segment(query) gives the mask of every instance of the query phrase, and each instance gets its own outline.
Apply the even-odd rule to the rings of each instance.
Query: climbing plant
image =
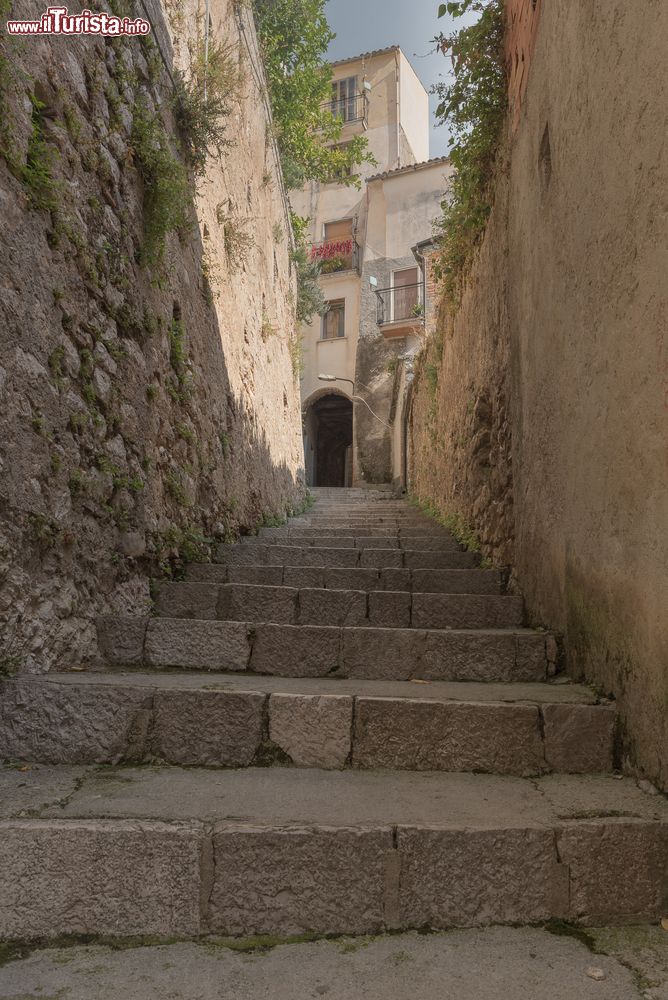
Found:
[[[336,145],[342,130],[342,122],[333,115],[327,104],[331,97],[331,69],[326,60],[327,47],[334,36],[327,21],[324,11],[326,0],[254,0],[254,10],[269,86],[269,94],[280,153],[287,186],[293,189],[301,187],[305,180],[313,179],[325,182],[335,179],[340,183],[359,186],[359,178],[354,169],[365,162],[375,163],[364,136],[356,136],[344,144]]]
[[[453,139],[450,157],[455,169],[451,196],[443,202],[439,224],[442,248],[436,271],[443,280],[446,295],[454,305],[460,297],[463,277],[485,230],[493,202],[493,174],[507,103],[507,92],[503,52],[504,32],[503,0],[460,0],[440,4],[438,15],[460,17],[470,11],[480,14],[476,22],[449,35],[440,33],[434,40],[439,50],[452,60],[453,81],[437,83],[431,90],[440,98],[435,117],[442,123],[448,123]]]

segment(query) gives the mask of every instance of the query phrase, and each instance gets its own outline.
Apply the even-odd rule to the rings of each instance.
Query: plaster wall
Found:
[[[531,620],[563,633],[569,669],[616,698],[622,719],[625,762],[668,790],[668,296],[667,292],[668,86],[663,68],[668,56],[668,8],[658,0],[631,5],[621,0],[584,0],[570,5],[542,4],[539,24],[531,26],[532,62],[515,104],[497,181],[495,208],[457,315],[441,314],[437,340],[424,360],[412,412],[412,477],[416,491],[435,500],[445,512],[459,512],[479,533],[484,553],[511,573],[512,584],[524,594]],[[433,392],[428,378],[430,364],[439,377]]]

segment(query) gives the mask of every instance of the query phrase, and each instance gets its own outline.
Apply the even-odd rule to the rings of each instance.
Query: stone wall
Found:
[[[571,5],[543,4],[516,132],[509,128],[500,168],[493,214],[457,315],[443,313],[415,383],[411,429],[413,490],[476,528],[485,555],[512,572],[512,586],[524,593],[531,621],[562,631],[571,672],[592,682],[619,699],[628,766],[637,767],[664,789],[668,787],[668,319],[665,276],[668,271],[666,227],[668,85],[663,70],[668,52],[668,8],[658,0],[629,5],[622,0],[585,0]]]
[[[207,539],[228,537],[302,503],[303,465],[294,326],[295,277],[290,261],[291,236],[280,172],[268,122],[256,40],[248,14],[228,0],[211,0],[210,52],[220,48],[230,83],[226,135],[231,144],[208,161],[206,174],[181,192],[168,169],[159,186],[142,180],[141,167],[162,133],[168,162],[185,162],[172,106],[177,69],[188,75],[204,43],[204,3],[155,1],[148,8],[154,29],[149,41],[54,36],[1,42],[0,197],[0,564],[1,670],[40,670],[76,664],[95,654],[93,620],[100,612],[144,613],[150,605],[148,575],[206,555]],[[163,261],[146,259],[151,227],[181,204],[188,219],[167,237]],[[12,4],[14,17],[37,16],[42,8],[35,1]]]

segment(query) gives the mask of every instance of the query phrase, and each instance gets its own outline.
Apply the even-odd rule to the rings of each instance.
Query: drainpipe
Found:
[[[396,81],[396,168],[401,167],[400,123],[401,117],[400,84],[400,52],[397,47],[395,50],[395,63],[396,71],[395,75]]]

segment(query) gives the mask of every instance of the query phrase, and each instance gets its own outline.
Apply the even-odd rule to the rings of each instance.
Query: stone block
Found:
[[[379,576],[378,570],[358,568],[329,568],[324,571],[324,584],[327,589],[334,590],[361,590],[368,591],[377,588]]]
[[[215,620],[217,616],[217,608],[219,596],[219,585],[210,583],[188,582],[160,583],[156,601],[156,608],[162,616],[181,619],[204,619]]]
[[[219,546],[216,551],[216,561],[225,566],[255,566],[268,564],[268,553],[273,550],[275,546],[260,544],[248,545],[236,543],[237,544],[224,544]]]
[[[404,567],[414,569],[467,569],[474,568],[481,562],[478,553],[463,551],[427,551],[403,550]]]
[[[558,831],[557,839],[560,859],[570,869],[570,919],[589,924],[653,922],[665,915],[668,896],[668,828],[665,824],[631,820],[611,819],[605,823],[580,823],[567,826]]]
[[[276,829],[220,825],[214,831],[215,878],[210,901],[209,928],[211,933],[236,935],[277,934],[284,936],[306,934],[366,934],[379,932],[384,928],[385,872],[388,856],[393,855],[391,829],[353,829],[321,827]]]
[[[235,622],[190,621],[171,619],[152,619],[148,626],[145,647],[145,657],[147,665],[156,667],[213,670],[242,671],[247,668],[250,652],[249,629],[246,624]]]
[[[555,704],[542,706],[544,724],[545,754],[547,765],[557,772],[582,774],[611,771],[613,767],[613,759],[616,712],[614,708],[609,706]]]
[[[419,676],[425,679],[440,680],[494,682],[509,682],[528,679],[525,671],[516,667],[516,637],[514,633],[491,632],[487,633],[476,633],[441,630],[427,632]]]
[[[391,628],[409,628],[411,624],[411,593],[407,591],[402,592],[382,591],[377,591],[369,593],[369,623],[373,626]]]
[[[494,595],[440,594],[414,593],[413,598],[413,623],[415,627],[429,628],[480,629],[496,629],[520,627],[523,621],[524,613],[523,600],[519,597]]]
[[[353,699],[349,696],[304,696],[288,694],[272,694],[269,700],[269,732],[271,741],[277,745],[300,767],[315,767],[329,769],[343,768],[350,754],[351,746],[351,728],[353,709]]]
[[[380,571],[378,587],[372,588],[381,591],[392,591],[396,592],[405,591],[411,591],[411,572],[409,569],[397,568],[387,568]]]
[[[356,547],[362,549],[373,549],[394,550],[400,548],[399,542],[396,537],[380,536],[358,536],[355,540]]]
[[[216,563],[192,563],[187,567],[186,578],[188,582],[219,584],[227,582],[232,569]]]
[[[98,645],[102,658],[110,664],[128,666],[136,666],[142,663],[144,652],[144,642],[149,618],[142,618],[101,616],[96,619]]]
[[[419,535],[412,532],[402,533],[400,541],[400,547],[405,550],[418,551],[460,552],[461,550],[457,543],[451,538],[447,536],[437,535]]]
[[[358,697],[356,704],[353,749],[353,764],[359,768],[479,772],[523,776],[537,775],[545,771],[538,707],[527,705],[477,703],[446,703],[422,700],[370,698]]]
[[[251,585],[278,586],[283,585],[283,569],[279,566],[240,566],[236,567],[229,567],[227,574],[227,582],[236,584]]]
[[[0,689],[0,759],[59,764],[113,764],[143,758],[150,715],[152,694],[151,690],[127,686],[95,686],[88,684],[58,684],[35,677],[2,682]]]
[[[277,545],[269,547],[268,563],[272,565],[318,567],[337,566],[345,567],[358,565],[359,552],[355,549],[320,548],[314,547],[309,548]]]
[[[244,767],[250,765],[262,741],[263,731],[263,711],[267,696],[258,692],[169,690],[156,692],[154,704],[154,724],[152,734],[152,752],[171,765]]]
[[[355,626],[367,624],[367,593],[361,591],[316,589],[310,590],[306,589],[299,592],[299,620],[302,625],[343,626]]]
[[[499,572],[488,570],[473,569],[431,570],[417,570],[412,571],[412,588],[414,592],[419,592],[435,594],[499,594],[500,590]]]
[[[324,586],[324,578],[327,571],[321,567],[286,567],[283,571],[283,585],[299,589],[308,588],[319,588]]]
[[[200,900],[204,834],[199,824],[171,824],[133,820],[9,820],[0,823],[0,937],[6,939],[52,938],[58,935],[103,935],[126,937],[131,935],[192,936],[200,934]]]
[[[218,608],[218,618],[228,621],[271,622],[282,624],[295,624],[297,612],[297,591],[291,588],[254,585],[229,584],[221,587]]]
[[[415,674],[424,642],[425,633],[412,630],[369,628],[343,630],[342,674],[354,678],[406,680]]]
[[[518,681],[546,680],[548,675],[548,663],[546,649],[546,636],[540,633],[527,632],[516,635],[516,645],[514,679]]]
[[[403,564],[401,551],[397,549],[373,549],[369,548],[360,551],[360,566],[364,567],[381,568],[393,567],[396,568],[401,568]]]
[[[251,668],[254,672],[286,677],[322,677],[338,669],[340,662],[340,629],[300,626],[296,627],[267,624],[261,624],[256,627],[251,659]]]
[[[563,914],[567,870],[556,862],[553,831],[536,829],[442,830],[398,828],[398,847],[401,857],[400,913],[402,926],[442,928],[499,924],[524,924],[535,923]]]

